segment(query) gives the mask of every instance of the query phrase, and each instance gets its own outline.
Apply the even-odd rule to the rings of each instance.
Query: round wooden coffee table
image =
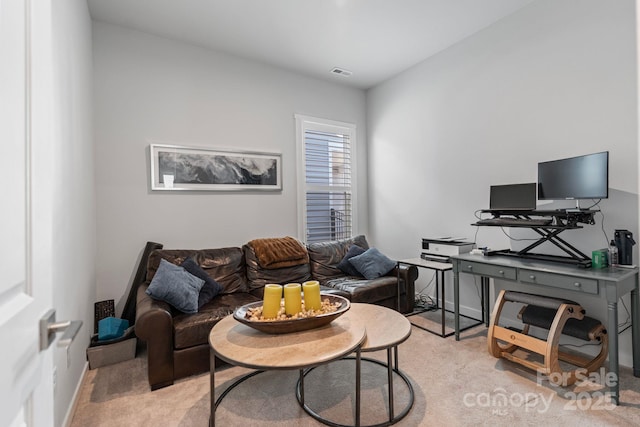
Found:
[[[215,412],[217,407],[229,391],[245,380],[265,370],[286,370],[299,369],[302,376],[303,370],[339,359],[355,351],[357,360],[356,377],[356,388],[359,389],[360,373],[360,346],[366,336],[365,325],[360,321],[349,316],[348,312],[327,325],[306,331],[277,335],[264,333],[236,321],[232,315],[225,317],[213,327],[209,335],[210,353],[210,368],[211,409],[210,426],[215,426]],[[215,356],[230,364],[258,370],[240,378],[231,385],[216,399],[215,394]]]
[[[366,338],[360,348],[360,352],[370,352],[382,350],[387,350],[387,364],[377,360],[363,357],[362,360],[384,366],[387,370],[388,400],[388,420],[368,427],[380,427],[394,424],[406,416],[414,404],[414,394],[412,385],[406,375],[400,371],[398,359],[398,345],[407,340],[411,333],[411,324],[405,316],[398,312],[388,308],[372,304],[352,303],[350,309],[345,315],[355,324],[360,324],[366,328]],[[405,407],[399,414],[395,414],[394,406],[393,373],[398,375],[405,383],[409,391],[409,399]],[[297,397],[300,404],[308,414],[325,424],[336,427],[347,427],[347,425],[328,420],[318,414],[304,402],[304,376],[314,369],[310,368],[305,370],[297,384]],[[356,384],[356,426],[360,426],[359,417],[360,387]],[[359,371],[355,374],[359,378]]]

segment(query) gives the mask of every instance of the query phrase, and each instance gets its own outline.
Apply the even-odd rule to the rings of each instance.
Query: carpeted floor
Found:
[[[479,326],[463,333],[461,341],[457,342],[451,337],[444,339],[414,327],[411,337],[399,347],[401,369],[411,381],[415,395],[415,401],[407,416],[395,425],[402,426],[519,426],[523,425],[640,426],[640,378],[633,377],[630,368],[621,368],[621,404],[614,408],[604,395],[607,389],[594,382],[584,382],[569,388],[552,387],[548,382],[537,383],[536,374],[505,360],[492,358],[486,350],[486,328]],[[132,360],[89,371],[85,377],[71,427],[108,426],[207,426],[209,417],[209,375],[205,374],[178,381],[172,386],[151,392],[146,379],[146,362],[143,354]],[[221,426],[315,426],[322,425],[302,410],[294,396],[298,371],[270,371],[255,376],[235,387],[224,399],[216,412],[216,425]],[[305,382],[306,404],[328,419],[341,424],[353,424],[354,418],[353,361],[343,360],[317,368],[307,375]],[[385,422],[387,410],[386,369],[376,364],[364,361],[362,371],[362,426]],[[230,367],[216,372],[216,397],[237,378],[250,371],[242,368]],[[394,409],[399,414],[406,406],[409,388],[395,375],[394,386]],[[362,354],[381,360],[386,359],[386,352]],[[426,320],[414,315],[410,320],[417,325]]]

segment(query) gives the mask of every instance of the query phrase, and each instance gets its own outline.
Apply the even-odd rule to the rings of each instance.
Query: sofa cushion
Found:
[[[183,267],[177,266],[163,259],[162,259],[153,279],[145,292],[154,298],[162,300],[170,304],[177,309],[185,313],[196,313],[198,310],[198,297],[201,289],[204,284],[204,280],[198,278],[186,271]]]
[[[147,271],[146,280],[151,282],[162,258],[176,265],[182,264],[187,258],[192,257],[202,269],[206,272],[208,276],[215,280],[222,285],[222,289],[221,293],[230,293],[247,290],[247,282],[245,272],[245,260],[241,248],[237,247],[227,247],[214,249],[192,250],[168,249],[154,250],[150,255],[147,264]]]
[[[222,289],[222,285],[221,285],[207,274],[197,263],[194,259],[195,258],[189,257],[180,265],[189,273],[201,279],[205,282],[199,293],[198,302],[198,306],[199,308],[210,301],[219,294]]]
[[[329,280],[340,277],[344,277],[344,273],[336,267],[344,257],[352,245],[356,245],[366,250],[369,246],[363,234],[352,238],[325,242],[317,242],[308,244],[307,248],[310,260],[309,264],[312,277],[323,285]]]
[[[182,250],[174,249],[170,250],[162,249],[151,251],[147,264],[147,269],[146,280],[150,282],[154,277],[160,265],[162,259],[179,266],[185,259],[197,253],[197,250]]]
[[[366,250],[356,245],[351,245],[343,259],[337,264],[337,268],[344,273],[350,276],[361,277],[362,275],[348,260],[354,257],[363,254]]]
[[[222,285],[223,289],[221,293],[225,294],[239,292],[243,292],[247,290],[247,281],[245,271],[245,260],[243,252],[240,247],[225,247],[227,248],[209,249],[204,249],[199,251],[199,258],[196,259],[201,268],[206,271],[209,276],[213,278]]]
[[[366,279],[375,279],[387,274],[396,266],[396,262],[390,259],[376,248],[371,248],[360,255],[355,256],[349,259],[349,261]]]
[[[289,283],[301,283],[311,279],[310,271],[308,263],[273,269],[266,269],[262,267],[252,246],[245,244],[243,248],[246,264],[246,272],[249,291],[253,291],[263,289],[265,284],[270,283],[282,284]]]
[[[177,314],[173,317],[174,337],[174,345],[175,349],[183,349],[198,345],[207,344],[209,335],[213,326],[223,318],[232,313],[236,308],[249,303],[260,301],[260,299],[250,294],[242,292],[236,292],[231,294],[221,294],[212,301],[206,304],[196,314]]]
[[[376,279],[370,280],[363,278],[343,277],[333,279],[326,282],[326,286],[340,291],[347,292],[350,296],[350,301],[356,303],[376,303],[380,301],[396,297],[398,292],[397,279],[395,276],[383,276]],[[401,286],[401,295],[403,292],[403,287]]]

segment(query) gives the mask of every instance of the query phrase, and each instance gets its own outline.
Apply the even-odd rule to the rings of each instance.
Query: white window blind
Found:
[[[309,120],[296,116],[299,122],[299,143],[301,154],[299,164],[300,176],[304,181],[301,195],[304,200],[300,214],[303,226],[302,237],[307,242],[334,240],[351,237],[353,230],[353,193],[354,183],[352,142],[356,128],[352,125],[345,126],[317,119]]]

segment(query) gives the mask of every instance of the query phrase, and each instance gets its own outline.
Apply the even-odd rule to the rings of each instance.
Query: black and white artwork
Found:
[[[151,160],[151,178],[152,190],[207,190],[212,191],[225,190],[229,191],[258,190],[281,190],[281,155],[277,154],[241,151],[230,151],[215,149],[152,144],[150,148]]]

